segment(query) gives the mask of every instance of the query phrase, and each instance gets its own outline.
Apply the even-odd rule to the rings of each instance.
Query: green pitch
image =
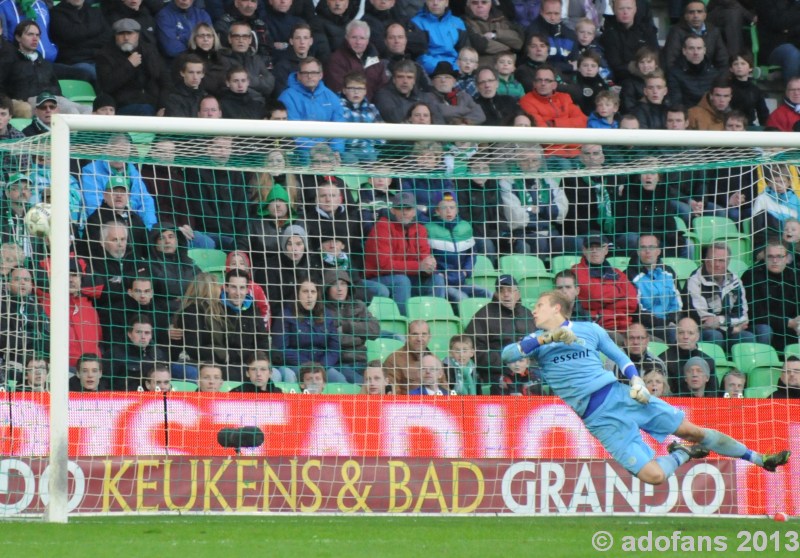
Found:
[[[537,517],[377,517],[175,516],[72,519],[68,525],[50,525],[39,522],[0,521],[0,556],[32,558],[88,558],[99,557],[126,558],[203,558],[210,557],[254,558],[264,556],[374,558],[404,557],[425,558],[485,558],[539,555],[548,558],[598,556],[687,556],[687,549],[680,550],[682,544],[694,544],[701,535],[713,540],[711,552],[694,550],[705,557],[738,555],[747,539],[742,530],[751,533],[749,554],[780,556],[793,554],[791,546],[800,528],[798,523],[777,523],[768,519],[707,519],[672,517],[647,518]],[[624,537],[647,537],[649,531],[652,541],[661,536],[661,544],[677,545],[678,550],[625,551],[621,546]],[[607,531],[615,539],[612,549],[602,553],[592,548],[592,537],[599,530]],[[680,530],[678,541],[666,540]],[[726,549],[719,549],[724,536]]]

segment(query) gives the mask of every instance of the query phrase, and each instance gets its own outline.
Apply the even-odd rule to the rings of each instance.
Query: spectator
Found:
[[[35,21],[27,20],[19,24],[14,31],[14,39],[17,49],[13,59],[5,70],[3,87],[11,98],[15,100],[15,117],[26,117],[31,114],[30,107],[26,107],[22,103],[33,105],[33,98],[45,91],[60,95],[61,91],[55,72],[53,63],[42,57],[38,49],[41,34],[39,25]]]
[[[189,43],[194,29],[201,23],[211,25],[211,18],[205,10],[194,5],[194,0],[173,0],[164,5],[157,13],[156,18],[157,37],[160,49],[165,58],[169,60],[173,59],[190,47]]]
[[[757,27],[761,52],[767,55],[768,64],[781,66],[781,72],[788,89],[790,79],[800,76],[800,13],[800,5],[791,0],[776,0],[778,1],[756,3],[756,12],[758,16],[758,23]]]
[[[574,26],[577,39],[575,47],[567,58],[576,70],[577,68],[577,62],[581,55],[591,52],[596,53],[600,58],[600,67],[599,74],[604,80],[608,80],[612,77],[607,60],[605,59],[604,50],[598,41],[597,24],[593,19],[585,18],[581,18]],[[569,3],[574,4],[574,1]]]
[[[229,65],[228,59],[222,55],[219,36],[210,24],[198,23],[192,32],[188,42],[188,49],[176,57],[172,66],[173,81],[182,84],[183,80],[180,71],[184,66],[184,60],[188,57],[197,57],[204,63],[204,75],[198,88],[213,95],[218,95],[224,90],[226,73]]]
[[[273,356],[277,364],[283,367],[284,379],[288,370],[295,373],[302,379],[300,372],[303,364],[311,361],[319,363],[326,371],[328,379],[335,382],[348,382],[349,378],[337,369],[340,364],[341,346],[335,318],[326,309],[319,288],[315,282],[305,279],[294,285],[295,295],[292,300],[285,303],[280,318],[276,319],[273,325],[273,338],[275,342]]]
[[[666,352],[662,354],[663,359],[667,365],[668,375],[671,391],[676,392],[680,390],[679,383],[684,366],[691,357],[699,357],[704,359],[709,368],[711,374],[715,379],[715,365],[713,359],[708,356],[699,348],[698,343],[700,339],[700,330],[696,321],[688,316],[678,322],[676,331],[677,337],[676,345],[669,347]]]
[[[163,363],[156,363],[146,369],[143,380],[141,385],[145,391],[152,392],[168,392],[172,391],[172,379],[170,369],[168,365]]]
[[[516,65],[515,67],[516,57],[515,53],[502,53],[495,56],[494,67],[499,80],[498,87],[501,94],[510,96],[518,100],[526,94],[523,85],[515,78]]]
[[[477,94],[477,87],[475,81],[475,71],[478,67],[478,54],[476,50],[468,45],[460,49],[457,60],[458,68],[458,75],[456,84],[456,88],[465,92],[472,97],[475,98]]]
[[[609,85],[600,74],[601,57],[596,52],[588,51],[580,56],[578,60],[578,71],[574,76],[575,83],[581,89],[581,95],[578,104],[585,115],[589,116],[595,107],[595,98],[601,92],[609,90]]]
[[[224,118],[233,119],[242,119],[261,120],[265,117],[266,103],[261,93],[250,87],[249,76],[245,68],[234,66],[226,72],[226,90],[221,93],[219,100],[222,113]]]
[[[310,3],[302,2],[293,2],[289,0],[267,0],[265,7],[267,35],[272,42],[270,46],[271,52],[271,57],[274,67],[290,54],[290,46],[294,47],[292,40],[294,30],[301,26],[307,25],[300,13],[294,13]],[[283,88],[276,83],[276,91],[282,91]],[[308,37],[311,41],[310,27],[305,27],[309,32]],[[312,11],[313,13],[313,4],[311,4]]]
[[[265,58],[256,51],[257,45],[254,45],[254,37],[253,28],[245,21],[238,21],[231,24],[227,35],[230,45],[230,50],[226,52],[228,67],[237,66],[245,68],[249,77],[250,86],[265,98],[270,98],[275,90],[275,78],[268,68]]]
[[[315,56],[323,63],[327,63],[328,57],[345,42],[345,31],[348,24],[355,19],[360,9],[360,3],[347,0],[321,0],[316,5],[316,17],[310,20],[315,44]]]
[[[281,251],[278,256],[267,260],[267,286],[268,296],[273,306],[279,309],[286,304],[296,299],[296,284],[309,277],[318,283],[322,281],[322,263],[320,255],[310,251],[306,232],[304,228],[296,224],[292,224],[284,229],[280,237],[280,245]]]
[[[254,0],[235,0],[226,3],[225,14],[215,19],[215,29],[221,38],[224,47],[233,47],[234,43],[231,31],[234,25],[242,23],[249,27],[251,32],[253,41],[250,43],[253,53],[266,64],[269,65],[269,57],[270,51],[273,47],[273,42],[267,30],[267,25],[259,11],[263,12],[264,2],[258,2]]]
[[[524,56],[518,60],[514,74],[517,81],[522,84],[524,91],[529,92],[534,90],[536,72],[541,66],[548,65],[549,45],[548,38],[545,34],[539,33],[534,33],[527,38],[525,47]],[[576,93],[573,85],[568,83],[561,74],[554,67],[550,66],[555,73],[556,85],[556,90],[563,93]]]
[[[376,93],[374,101],[384,120],[389,123],[401,123],[414,105],[422,101],[422,94],[417,86],[418,74],[415,63],[408,60],[403,60],[393,65],[391,82],[387,84]],[[436,112],[431,114],[433,123],[441,124],[445,122],[437,108]]]
[[[637,254],[632,257],[627,269],[627,275],[638,291],[639,305],[639,318],[643,325],[653,331],[657,336],[671,344],[676,342],[675,330],[682,304],[674,270],[661,261],[661,250],[658,236],[650,234],[644,234],[639,237]]]
[[[660,370],[666,375],[667,367],[663,360],[656,355],[649,351],[648,346],[650,339],[650,334],[647,328],[639,322],[632,322],[625,334],[625,343],[623,349],[624,353],[630,358],[638,370],[642,370],[655,368]],[[619,382],[628,383],[627,377],[611,359],[607,359],[605,365],[605,369],[613,371]]]
[[[123,344],[128,341],[127,335],[130,320],[135,316],[144,316],[149,319],[152,325],[152,336],[157,344],[166,344],[170,321],[170,309],[159,297],[157,305],[154,301],[153,283],[148,275],[146,269],[136,271],[135,275],[123,278],[125,293],[116,312],[109,313],[107,317],[108,321],[102,324],[104,344],[103,348],[113,348],[117,343]]]
[[[725,374],[722,381],[723,397],[728,398],[743,398],[747,379],[746,375],[737,369],[732,369]]]
[[[197,379],[197,368],[195,364],[199,361],[200,346],[188,344],[188,339],[199,337],[201,332],[197,331],[187,333],[185,329],[187,323],[191,326],[198,324],[203,320],[212,320],[214,324],[220,325],[223,311],[220,299],[222,291],[215,274],[210,273],[198,273],[187,287],[180,302],[180,306],[173,316],[169,332],[170,344],[170,349],[173,354],[177,353],[178,358],[174,360],[171,368],[176,377],[183,377],[187,379]]]
[[[322,394],[327,387],[328,377],[326,369],[315,362],[307,362],[300,366],[298,376],[299,384],[300,388],[304,394]]]
[[[364,383],[362,387],[361,393],[369,395],[385,395],[394,393],[393,386],[388,382],[384,368],[379,360],[373,360],[368,363],[364,373]]]
[[[125,178],[128,182],[130,207],[142,220],[149,231],[157,222],[154,199],[147,190],[137,167],[132,163],[125,163],[131,159],[131,141],[129,135],[122,133],[109,135],[104,152],[114,158],[110,160],[100,160],[92,162],[82,168],[81,178],[84,201],[87,215],[91,216],[101,204],[106,189],[112,176]]]
[[[562,20],[562,0],[542,0],[539,15],[526,29],[526,34],[530,36],[535,33],[542,33],[548,37],[549,51],[547,63],[563,73],[571,73],[573,68],[569,61],[572,51],[576,49],[577,38],[573,29]]]
[[[554,289],[556,290],[568,299],[572,305],[571,319],[578,321],[593,321],[592,317],[583,307],[578,297],[580,290],[580,286],[574,273],[571,269],[564,269],[555,274],[554,279]]]
[[[101,4],[101,9],[105,14],[107,20],[111,26],[121,19],[131,19],[140,24],[140,40],[147,43],[151,46],[157,48],[156,27],[154,15],[164,3],[150,0],[114,0],[116,1]]]
[[[58,73],[58,65],[68,66],[74,75],[72,77],[91,82],[96,82],[95,52],[101,48],[110,40],[111,30],[101,12],[83,0],[66,0],[53,8],[51,12],[50,34],[53,41],[58,46],[56,73]]]
[[[76,392],[95,392],[110,391],[111,388],[106,378],[103,378],[103,364],[100,355],[96,353],[82,353],[77,362],[75,376],[70,378],[68,383],[69,391]]]
[[[620,104],[619,97],[615,92],[611,90],[601,91],[594,97],[594,104],[595,110],[588,115],[587,128],[611,129],[615,129],[619,128],[619,108]]]
[[[754,62],[752,54],[745,51],[731,56],[729,62],[729,69],[731,74],[732,98],[730,105],[732,109],[743,112],[746,116],[746,125],[754,125],[757,120],[759,126],[765,126],[769,118],[769,111],[767,107],[765,94],[751,78]]]
[[[271,258],[277,258],[281,251],[279,244],[282,233],[295,221],[296,217],[288,191],[280,184],[274,184],[266,198],[256,210],[257,216],[248,220],[249,233],[246,238],[240,238],[238,244],[240,248],[249,252],[252,256],[254,272],[254,279],[261,284],[266,284],[266,262]]]
[[[753,217],[753,222],[758,228],[754,238],[755,250],[760,250],[766,243],[764,238],[772,234],[781,235],[784,222],[788,219],[800,219],[800,198],[792,188],[792,174],[788,166],[783,164],[762,165],[763,173],[766,185],[763,192],[756,197],[752,205]]]
[[[578,297],[584,307],[600,326],[608,331],[612,337],[620,340],[629,327],[638,308],[638,302],[636,289],[623,273],[610,265],[606,258],[610,245],[604,236],[589,236],[583,245],[583,256],[582,261],[571,268],[581,288]]]
[[[691,0],[684,3],[683,21],[676,25],[670,27],[664,48],[664,55],[665,67],[670,68],[676,64],[680,56],[684,40],[688,36],[703,36],[707,50],[707,57],[716,68],[724,68],[728,63],[729,52],[723,39],[721,31],[713,24],[706,21],[707,15],[705,2],[701,0]]]
[[[344,42],[330,56],[325,63],[325,83],[329,89],[336,93],[343,92],[346,76],[357,71],[363,72],[366,77],[366,95],[368,99],[372,99],[376,91],[387,83],[385,62],[380,60],[377,50],[369,43],[370,29],[366,22],[358,20],[353,20],[346,25]]]
[[[467,179],[459,179],[456,188],[460,217],[473,224],[473,230],[476,240],[476,252],[485,254],[496,263],[499,240],[509,230],[504,219],[501,215],[500,201],[503,195],[500,181],[496,178],[489,178],[490,168],[490,159],[486,154],[479,151],[470,158],[468,167],[471,177]]]
[[[444,381],[444,369],[439,358],[429,353],[422,356],[420,370],[420,386],[408,392],[408,395],[447,395],[449,394],[445,386],[440,383]]]
[[[649,369],[641,370],[642,377],[649,392],[656,397],[662,397],[671,395],[671,392],[665,372],[661,369],[657,367],[650,367]]]
[[[16,391],[28,393],[39,393],[49,391],[49,361],[37,354],[32,354],[26,363],[24,381],[16,386]]]
[[[352,297],[352,280],[346,272],[330,270],[324,272],[325,294],[325,306],[328,314],[332,316],[336,322],[340,337],[341,352],[339,369],[351,383],[363,383],[362,375],[367,364],[367,356],[366,341],[379,337],[380,331],[380,324],[377,319],[370,314],[365,303]]]
[[[434,110],[440,113],[446,122],[458,117],[463,118],[476,125],[482,124],[486,119],[481,108],[466,92],[456,89],[457,74],[449,62],[439,62],[430,74],[434,90],[422,94],[422,100],[432,107],[438,107]]]
[[[457,65],[456,59],[458,51],[468,41],[465,23],[460,18],[453,15],[449,7],[449,0],[425,0],[425,7],[410,21],[421,30],[428,33],[429,42],[427,51],[417,59],[427,73],[431,74],[439,62],[448,62],[452,67]]]
[[[42,92],[36,97],[34,102],[33,117],[31,123],[22,130],[23,135],[27,137],[35,136],[49,132],[52,121],[52,115],[60,113],[57,97],[49,92]]]
[[[359,70],[344,76],[344,87],[340,96],[342,106],[344,122],[382,123],[383,120],[377,107],[367,99],[368,86],[368,78]],[[378,148],[386,144],[384,139],[345,139],[345,160],[352,160],[359,163],[375,162],[378,157]]]
[[[680,388],[675,395],[693,397],[717,397],[718,393],[714,386],[717,382],[711,382],[711,374],[709,366],[703,358],[699,357],[692,357],[683,365],[683,375],[680,384]]]
[[[96,62],[98,86],[100,90],[111,95],[117,103],[117,114],[149,116],[163,113],[163,106],[169,87],[169,76],[154,46],[140,39],[141,26],[137,21],[127,18],[116,21],[112,27],[115,40],[99,50],[96,56]]]
[[[703,96],[700,102],[695,106],[689,109],[689,129],[698,130],[720,131],[724,130],[724,122],[726,114],[731,111],[732,88],[729,81],[718,81],[712,85],[711,90]]]
[[[406,314],[406,303],[412,295],[412,287],[420,293],[443,297],[444,280],[436,274],[436,260],[432,255],[425,227],[416,222],[417,202],[412,192],[400,192],[393,198],[388,217],[381,217],[377,222],[367,238],[365,245],[365,261],[366,277],[389,287],[401,313]]]
[[[441,143],[433,141],[417,141],[411,147],[411,159],[418,172],[425,173],[429,176],[421,176],[410,178],[404,178],[401,182],[401,190],[413,192],[417,203],[418,216],[422,222],[427,222],[433,213],[433,209],[437,202],[437,196],[442,194],[446,191],[452,190],[452,181],[448,178],[433,178],[432,176],[443,174],[448,164],[444,156],[444,147]]]
[[[794,131],[800,131],[800,74],[795,77],[790,77],[786,78],[786,86],[783,101],[770,115],[766,123],[766,127],[772,129],[785,132]]]
[[[490,63],[495,55],[510,52],[517,52],[522,48],[524,41],[524,31],[518,24],[511,20],[491,2],[486,0],[467,0],[463,20],[468,31],[470,44],[476,50],[476,54],[481,57],[478,62],[482,66]]]
[[[424,69],[415,59],[426,52],[428,42],[427,33],[417,29],[415,25],[409,22],[405,25],[395,22],[387,25],[383,36],[383,43],[382,57],[385,61],[390,76],[394,74],[395,65],[404,61],[412,62],[416,72],[416,80],[421,90],[428,90],[430,86],[429,79]]]
[[[797,269],[789,264],[789,254],[785,246],[780,241],[772,241],[766,247],[764,261],[757,262],[743,274],[742,279],[747,299],[752,305],[753,324],[767,324],[771,329],[773,334],[771,340],[776,350],[783,351],[785,346],[797,342],[800,325],[800,280]]]
[[[32,251],[31,241],[25,226],[25,215],[30,205],[31,193],[31,178],[23,173],[13,173],[8,178],[3,192],[3,196],[0,200],[0,215],[4,218],[0,222],[0,239],[4,243],[14,243],[23,248],[24,253],[29,256]]]
[[[474,359],[475,355],[474,343],[472,337],[465,335],[455,335],[450,339],[448,356],[444,359],[443,364],[450,373],[448,380],[450,390],[459,395],[477,395],[477,373]]]
[[[247,192],[249,188],[250,177],[246,172],[225,168],[232,155],[233,149],[233,139],[228,136],[214,136],[208,143],[204,152],[208,161],[213,164],[213,168],[188,167],[185,172],[186,193],[189,200],[188,205],[190,213],[196,216],[197,228],[212,238],[216,246],[227,251],[235,249],[237,237],[243,233],[247,217]]]
[[[226,258],[225,268],[225,272],[235,269],[242,271],[247,274],[250,278],[248,286],[248,293],[252,298],[258,313],[263,318],[265,329],[269,332],[271,325],[271,308],[264,291],[260,284],[252,279],[253,272],[249,256],[246,252],[240,250],[236,250],[229,253]]]
[[[675,65],[671,66],[668,75],[669,97],[669,104],[674,105],[682,104],[686,106],[693,106],[699,103],[703,95],[709,91],[713,82],[717,79],[721,72],[719,68],[715,67],[706,55],[707,51],[704,38],[696,35],[688,35],[684,40],[681,54]]]
[[[478,70],[476,75],[477,95],[475,98],[477,104],[481,109],[486,117],[483,125],[492,126],[508,125],[513,116],[519,109],[518,103],[516,99],[508,95],[501,95],[497,93],[499,82],[498,75],[494,69],[487,67],[483,67]]]
[[[645,78],[656,70],[661,70],[659,63],[659,51],[648,46],[642,46],[635,54],[634,58],[629,64],[629,76],[622,83],[622,89],[620,93],[621,99],[621,104],[623,112],[630,112],[636,107],[638,103],[644,99]]]
[[[283,92],[288,85],[289,76],[299,70],[299,65],[300,61],[306,59],[310,54],[313,44],[313,39],[310,26],[307,23],[299,22],[291,29],[291,33],[288,39],[288,48],[284,50],[282,55],[274,66],[272,71],[275,79],[275,91],[279,94]]]
[[[99,93],[96,97],[92,105],[92,114],[108,116],[114,116],[116,113],[116,103],[112,97],[105,93]]]
[[[777,390],[771,394],[771,399],[800,399],[800,359],[796,356],[788,356],[785,361],[777,385]]]
[[[691,310],[701,319],[703,340],[713,342],[727,349],[737,342],[757,342],[769,344],[771,336],[771,328],[765,324],[759,324],[754,327],[754,332],[748,331],[749,325],[748,302],[744,288],[738,276],[728,270],[730,259],[730,247],[722,242],[716,242],[707,247],[701,267],[690,276],[686,286],[690,299]]]
[[[204,362],[199,365],[197,382],[198,386],[198,392],[205,393],[220,393],[222,387],[225,375],[221,366],[208,362]]]
[[[164,106],[164,115],[170,117],[195,118],[198,112],[201,100],[206,96],[206,92],[200,87],[205,76],[205,64],[202,59],[193,55],[183,58],[179,73],[181,77],[181,82],[175,86],[166,98]]]
[[[109,380],[113,389],[121,391],[134,390],[143,382],[146,369],[153,366],[157,361],[162,361],[166,359],[166,355],[163,350],[156,345],[153,333],[153,321],[148,315],[132,315],[128,321],[125,341],[111,345],[109,350],[110,358],[111,374]]]
[[[518,360],[506,363],[501,376],[490,386],[490,395],[541,395],[541,381],[535,378],[531,370],[531,363],[529,358],[525,357]]]
[[[6,366],[16,362],[21,369],[25,364],[25,355],[29,354],[34,351],[42,352],[47,348],[50,336],[49,322],[44,309],[38,301],[34,291],[33,276],[32,271],[24,267],[16,267],[9,272],[4,296],[0,300],[0,321],[2,333],[0,337],[0,357]]]
[[[530,311],[521,304],[521,297],[517,282],[511,275],[505,274],[498,277],[496,291],[492,301],[476,312],[464,333],[473,338],[476,355],[477,371],[480,382],[486,384],[493,382],[503,374],[504,368],[500,355],[501,349],[508,344],[516,342],[522,337],[535,329],[533,317]]]
[[[645,77],[644,98],[633,108],[632,113],[637,117],[641,129],[666,129],[666,117],[668,110],[667,101],[666,99],[668,92],[667,82],[663,74],[660,70],[655,70]]]
[[[612,5],[614,18],[606,22],[601,40],[615,82],[622,83],[630,76],[629,64],[634,58],[637,51],[644,46],[648,46],[658,52],[657,30],[651,20],[645,17],[637,18],[638,6],[637,0],[615,0]]]
[[[27,28],[30,23],[36,24],[40,32],[35,50],[39,53],[39,57],[51,63],[56,61],[58,53],[57,46],[49,39],[48,30],[52,28],[49,7],[47,3],[42,0],[34,0],[29,3],[16,2],[16,0],[7,0],[0,3],[0,18],[3,27],[9,35],[13,29],[15,38],[20,24],[26,23],[22,28]]]
[[[12,126],[10,122],[13,112],[13,103],[11,99],[4,95],[0,95],[0,141],[22,139],[26,137],[24,133]],[[3,153],[1,161],[2,169],[20,168],[20,162],[18,157],[10,153]]]
[[[197,115],[198,118],[222,118],[223,116],[218,98],[212,95],[206,95],[200,102]]]
[[[421,367],[422,357],[429,352],[427,347],[431,337],[429,325],[424,320],[414,320],[409,323],[405,344],[387,357],[382,366],[389,384],[394,386],[395,394],[404,395],[420,386],[421,380]]]
[[[755,25],[757,20],[756,14],[746,8],[737,0],[709,0],[708,5],[708,21],[715,25],[721,30],[728,52],[732,54],[740,52],[745,48],[742,30],[750,25]],[[754,2],[746,2],[750,8],[754,6]]]
[[[312,57],[308,57],[300,61],[298,71],[290,75],[287,89],[280,94],[279,100],[285,104],[287,108],[289,120],[296,120],[334,122],[344,122],[341,104],[338,97],[322,83],[323,73],[320,61]],[[307,151],[317,144],[326,141],[321,138],[299,137],[296,144],[300,150]],[[344,139],[332,139],[329,143],[334,150],[340,153],[344,151]],[[347,0],[334,0],[338,2]]]
[[[410,58],[414,58],[422,54],[427,50],[428,40],[426,34],[417,29],[415,25],[411,24],[403,13],[402,7],[408,7],[407,5],[399,6],[395,0],[370,0],[364,4],[364,15],[360,18],[370,26],[370,43],[378,52],[380,57],[385,59],[390,57],[390,52],[388,36],[392,25],[399,27],[390,33],[402,32],[404,43],[402,53],[409,47]]]
[[[281,389],[275,385],[272,377],[273,373],[270,360],[266,353],[262,351],[254,351],[247,359],[246,375],[248,380],[244,382],[239,386],[230,390],[231,392],[250,393],[284,393]]]

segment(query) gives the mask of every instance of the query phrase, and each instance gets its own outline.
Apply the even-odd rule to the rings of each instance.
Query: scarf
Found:
[[[35,21],[37,14],[35,8],[35,4],[37,0],[21,0],[21,6],[22,10],[25,15],[25,19],[29,19]]]
[[[450,92],[445,94],[444,97],[448,104],[452,106],[457,106],[458,102],[457,96],[459,91],[455,89]]]
[[[788,98],[784,97],[784,103],[794,112],[798,114],[800,114],[800,103],[796,104],[791,102]]]

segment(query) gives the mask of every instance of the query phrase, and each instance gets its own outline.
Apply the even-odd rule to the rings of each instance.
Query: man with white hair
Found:
[[[346,25],[345,32],[345,40],[340,47],[333,52],[324,64],[324,80],[329,89],[337,93],[341,92],[344,86],[344,76],[356,71],[363,71],[367,78],[367,98],[371,99],[376,91],[388,81],[386,74],[386,63],[380,59],[377,50],[370,42],[370,27],[365,21],[353,20]]]

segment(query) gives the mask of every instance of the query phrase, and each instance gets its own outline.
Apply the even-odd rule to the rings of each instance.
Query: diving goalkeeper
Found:
[[[649,394],[633,363],[610,338],[606,331],[594,323],[569,321],[571,302],[559,293],[553,290],[540,296],[532,313],[538,331],[503,349],[502,358],[507,363],[531,355],[538,361],[542,378],[560,398],[576,412],[592,435],[596,437],[616,461],[643,482],[655,485],[663,483],[681,465],[693,458],[704,458],[711,450],[723,456],[740,458],[772,471],[788,462],[791,453],[785,450],[772,454],[758,454],[732,438],[716,430],[699,427],[686,420],[684,412]],[[642,438],[640,430],[644,430],[661,443],[670,433],[694,444],[671,443],[668,447],[669,454],[653,459],[654,453]],[[611,372],[604,369],[600,357],[600,351],[613,360],[631,381],[629,386],[619,383]]]

